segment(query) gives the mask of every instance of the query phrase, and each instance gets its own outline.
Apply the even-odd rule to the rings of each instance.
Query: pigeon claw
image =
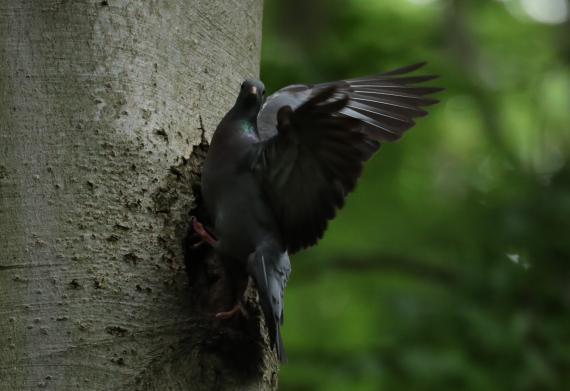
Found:
[[[191,222],[193,229],[198,235],[201,238],[202,242],[205,242],[213,246],[215,245],[217,241],[206,229],[202,223],[198,221],[196,217],[192,216],[191,218]],[[195,247],[199,247],[199,244],[196,244]]]
[[[247,314],[240,301],[233,308],[227,311],[221,312],[216,313],[215,316],[216,319],[225,320],[231,319],[237,316],[241,315],[247,318]]]

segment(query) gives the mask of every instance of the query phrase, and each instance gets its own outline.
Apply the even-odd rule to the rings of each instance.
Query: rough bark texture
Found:
[[[255,309],[239,324],[217,324],[194,304],[203,292],[191,292],[185,270],[182,242],[188,231],[188,212],[196,205],[191,186],[196,183],[205,146],[217,122],[233,102],[242,79],[258,75],[262,1],[180,0],[36,0],[0,0],[0,390],[52,389],[57,390],[274,390],[277,366],[261,335]],[[221,280],[207,263],[195,269],[200,281]]]

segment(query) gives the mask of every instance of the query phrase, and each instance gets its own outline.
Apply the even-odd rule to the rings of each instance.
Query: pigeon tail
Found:
[[[285,351],[283,342],[280,331],[280,327],[281,326],[277,325],[276,330],[276,341],[275,345],[277,353],[278,358],[281,363],[287,363],[288,359],[287,355]]]
[[[276,348],[278,357],[281,362],[286,362],[286,355],[283,346],[283,342],[280,333],[280,327],[283,323],[283,310],[284,292],[291,269],[290,262],[287,252],[283,251],[275,242],[267,241],[259,245],[254,253],[249,256],[248,263],[248,271],[255,281],[270,339],[271,346]]]

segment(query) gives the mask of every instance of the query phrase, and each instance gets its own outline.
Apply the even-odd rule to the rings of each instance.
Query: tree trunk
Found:
[[[188,229],[188,216],[196,201],[191,187],[199,181],[199,167],[205,148],[203,141],[210,138],[218,121],[234,101],[241,81],[258,73],[262,0],[229,1],[213,0],[107,0],[0,0],[0,390],[44,389],[63,390],[275,390],[277,364],[265,341],[255,312],[241,324],[216,322],[195,303],[205,292],[192,292],[186,275],[182,243]],[[207,281],[215,272],[207,264],[195,270]]]

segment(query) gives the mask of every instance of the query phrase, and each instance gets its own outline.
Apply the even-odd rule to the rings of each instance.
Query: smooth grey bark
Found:
[[[199,142],[210,137],[217,122],[233,102],[242,80],[258,74],[262,0],[94,0],[0,0],[0,390],[52,389],[57,390],[274,390],[277,364],[261,338],[252,341],[263,347],[261,372],[252,374],[232,367],[215,349],[216,339],[225,329],[194,308],[186,274],[181,244],[188,227],[188,214],[194,203],[191,185],[198,180],[199,164],[204,151]]]

